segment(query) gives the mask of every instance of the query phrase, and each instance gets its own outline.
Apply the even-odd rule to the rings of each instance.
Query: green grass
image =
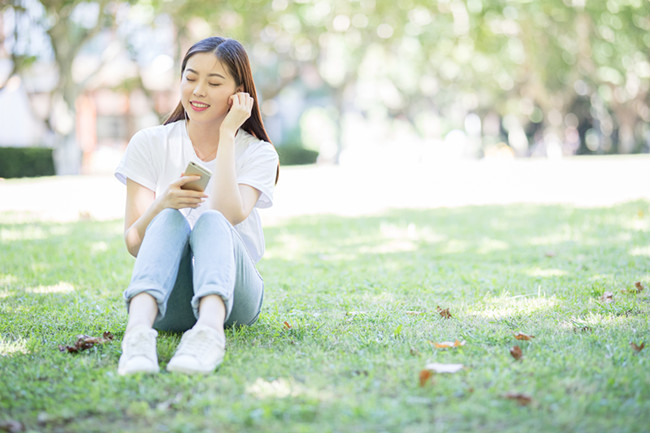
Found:
[[[257,325],[229,331],[226,359],[217,372],[204,378],[175,375],[120,377],[116,372],[126,315],[121,293],[128,283],[133,262],[123,246],[121,221],[60,224],[48,222],[16,223],[17,215],[0,214],[0,421],[19,420],[27,431],[78,432],[203,432],[565,432],[647,432],[650,409],[650,347],[635,353],[629,342],[650,344],[650,203],[639,201],[608,208],[584,209],[562,206],[515,205],[392,211],[379,216],[355,218],[320,216],[298,218],[266,229],[268,253],[259,266],[266,283],[265,303]],[[77,334],[101,335],[106,330],[116,334],[115,341],[75,355],[59,352],[59,344],[72,344]],[[455,374],[437,374],[422,387],[418,376],[428,362],[462,363],[466,368]],[[157,347],[162,368],[169,361],[180,336],[161,333]],[[503,397],[507,392],[524,393],[533,399],[526,407]],[[432,342],[464,340],[466,346],[445,350],[435,348]],[[647,288],[639,294],[622,293],[641,280]],[[524,357],[516,362],[508,351],[519,343]],[[520,332],[536,336],[532,341],[515,341],[513,334]],[[435,308],[449,308],[453,318],[443,319]],[[613,292],[613,302],[607,304],[600,299],[605,291]]]

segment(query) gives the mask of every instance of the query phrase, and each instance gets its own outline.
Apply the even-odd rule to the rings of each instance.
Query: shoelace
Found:
[[[155,349],[155,339],[151,337],[150,333],[143,332],[139,332],[134,335],[129,337],[127,344],[129,357],[133,357],[140,356],[148,357]]]

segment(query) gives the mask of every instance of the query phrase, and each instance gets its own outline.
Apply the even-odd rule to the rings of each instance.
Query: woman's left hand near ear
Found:
[[[247,93],[243,92],[238,92],[230,97],[229,101],[230,105],[230,109],[221,126],[221,131],[231,133],[234,135],[244,122],[250,117],[254,103],[254,99]]]

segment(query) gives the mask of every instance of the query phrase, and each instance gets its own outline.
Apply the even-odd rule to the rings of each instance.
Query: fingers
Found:
[[[228,113],[221,126],[221,130],[235,133],[241,126],[251,115],[254,104],[254,100],[247,92],[239,92],[230,96],[229,100],[231,105]]]
[[[175,190],[170,193],[169,199],[171,207],[178,209],[187,208],[197,208],[204,202],[207,197],[204,193],[190,190]]]
[[[248,93],[244,92],[238,92],[230,97],[231,108],[241,108],[246,111],[250,113],[254,104],[254,99]]]
[[[182,188],[186,183],[200,179],[200,176],[194,175],[186,175],[188,176],[183,176],[171,184],[167,191],[167,202],[169,207],[177,209],[188,208],[197,208],[204,202],[208,195],[203,192],[189,189],[184,189]]]
[[[184,172],[181,178],[171,184],[172,185],[179,187],[181,187],[190,182],[199,180],[202,177],[198,175],[185,175]]]

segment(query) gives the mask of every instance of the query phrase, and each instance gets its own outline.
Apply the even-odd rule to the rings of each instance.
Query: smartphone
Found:
[[[209,170],[198,164],[190,160],[185,170],[184,175],[197,175],[202,177],[198,180],[189,182],[183,185],[182,189],[188,189],[203,192],[204,191],[212,174]]]

